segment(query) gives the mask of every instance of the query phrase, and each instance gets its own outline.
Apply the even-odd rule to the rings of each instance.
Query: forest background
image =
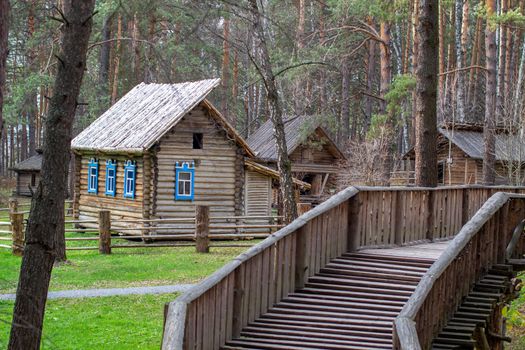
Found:
[[[334,140],[358,163],[366,182],[385,182],[397,165],[396,160],[414,145],[414,128],[415,60],[417,56],[418,0],[263,0],[260,7],[272,65],[285,114],[289,117],[308,114],[318,117],[330,131]],[[248,8],[241,2],[226,0],[204,1],[172,0],[134,1],[97,1],[87,67],[75,120],[75,133],[79,132],[139,82],[171,83],[217,77],[223,78],[221,85],[210,99],[246,138],[269,117],[264,86],[256,63],[260,61],[261,50],[253,35]],[[493,121],[515,132],[523,129],[525,50],[525,0],[445,0],[439,2],[439,37],[438,122],[484,124],[487,85],[497,97]],[[8,168],[34,154],[42,140],[42,126],[47,114],[60,37],[60,20],[55,9],[63,7],[60,1],[11,0],[11,14],[1,142],[0,147],[0,175],[13,176]],[[488,56],[496,59],[496,84],[486,84]],[[494,45],[487,44],[486,35],[494,33]]]

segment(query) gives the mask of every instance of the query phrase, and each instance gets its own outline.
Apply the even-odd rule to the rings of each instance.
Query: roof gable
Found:
[[[10,170],[17,171],[39,171],[41,170],[42,160],[42,154],[39,153],[26,159],[18,163],[12,167],[11,166]]]
[[[76,150],[88,150],[142,152],[148,149],[167,132],[179,122],[185,114],[198,105],[219,83],[220,79],[211,79],[177,84],[139,84],[125,95],[76,137],[72,140],[72,148]]]
[[[295,149],[305,141],[308,136],[314,133],[328,141],[328,149],[332,152],[335,157],[343,159],[345,158],[343,154],[334,142],[333,142],[317,120],[313,117],[309,116],[298,116],[296,117],[290,117],[284,121],[285,125],[285,134],[288,154],[293,153]],[[248,143],[251,149],[255,151],[257,157],[266,160],[277,161],[277,149],[274,137],[273,126],[271,120],[267,120],[257,131],[248,138]]]

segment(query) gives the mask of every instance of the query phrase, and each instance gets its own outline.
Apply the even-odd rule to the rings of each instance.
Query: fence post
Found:
[[[9,201],[9,214],[18,212],[18,202],[16,198],[11,198]]]
[[[427,193],[427,208],[426,229],[426,239],[432,241],[434,240],[434,190],[428,190]]]
[[[17,256],[22,256],[24,249],[24,234],[23,213],[14,212],[10,214],[11,227],[12,235],[12,253]]]
[[[99,213],[99,254],[111,254],[111,227],[110,210],[100,210]]]
[[[207,206],[196,205],[195,218],[195,231],[196,247],[196,251],[202,253],[209,253],[209,207]]]

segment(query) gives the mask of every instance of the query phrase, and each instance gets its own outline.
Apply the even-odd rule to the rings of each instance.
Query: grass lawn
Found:
[[[154,248],[114,249],[112,255],[102,255],[95,251],[68,251],[69,264],[58,266],[53,269],[50,290],[101,288],[133,286],[147,286],[186,283],[196,282],[208,275],[248,248],[244,247],[224,248],[211,248],[209,254],[197,254],[194,247],[176,247],[174,248]],[[3,248],[0,252],[0,293],[8,293],[15,292],[17,283],[21,258],[12,255],[10,251]]]
[[[71,349],[99,349],[104,350],[119,349],[159,349],[162,334],[163,314],[164,303],[175,299],[175,294],[159,295],[91,298],[81,299],[60,299],[48,301],[44,324],[42,349],[66,350]],[[0,302],[0,349],[7,348],[13,302]]]

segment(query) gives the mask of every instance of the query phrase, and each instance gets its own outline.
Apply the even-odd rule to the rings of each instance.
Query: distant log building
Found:
[[[205,97],[219,84],[219,78],[178,84],[140,84],[131,90],[72,141],[72,148],[75,155],[75,178],[73,207],[76,218],[83,220],[96,220],[99,209],[111,210],[112,219],[129,221],[123,228],[137,227],[143,224],[133,224],[133,220],[188,218],[194,216],[195,205],[209,205],[211,216],[271,215],[271,204],[268,183],[277,175],[263,166],[251,166],[245,162],[256,155],[244,140]],[[156,233],[173,232],[173,223],[158,223]],[[308,184],[295,180],[297,185],[308,188]],[[188,225],[187,230],[192,230],[193,226]]]
[[[440,185],[482,184],[482,164],[484,148],[483,133],[483,125],[463,124],[465,125],[448,125],[438,128],[438,180]],[[524,140],[520,135],[507,132],[501,128],[496,131],[496,145],[495,149],[496,167],[496,185],[525,185],[525,145]],[[403,157],[406,171],[397,171],[392,174],[391,185],[408,185],[413,184],[413,173],[415,158],[414,148]]]
[[[31,196],[35,192],[40,181],[40,174],[42,163],[42,156],[41,151],[38,151],[36,155],[30,157],[17,164],[11,168],[16,174],[16,187],[13,195],[20,196]]]
[[[288,154],[292,163],[292,172],[293,176],[312,185],[311,189],[302,191],[301,201],[318,203],[323,195],[329,195],[335,192],[335,185],[336,175],[340,171],[339,163],[345,159],[344,155],[332,140],[316,118],[309,116],[303,116],[293,117],[287,116],[285,120],[285,131]],[[248,139],[248,144],[255,152],[258,159],[276,169],[277,159],[277,149],[275,143],[272,121],[268,120],[253,134]]]

